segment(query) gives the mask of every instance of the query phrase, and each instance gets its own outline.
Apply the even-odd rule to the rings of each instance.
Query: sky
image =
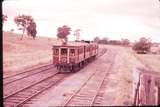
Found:
[[[4,0],[2,4],[2,13],[8,16],[8,20],[4,23],[3,28],[6,32],[13,28],[16,33],[18,28],[14,22],[14,16],[25,14],[26,15],[31,15],[34,19],[37,25],[37,36],[44,36],[56,38],[57,28],[67,24],[72,30],[69,36],[69,40],[73,40],[76,38],[73,34],[76,29],[81,29],[80,35],[80,39],[91,40],[97,36],[101,38],[108,37],[106,38],[118,40],[122,38],[126,38],[132,41],[137,40],[141,37],[151,38],[151,40],[156,42],[160,42],[160,4],[159,0]]]

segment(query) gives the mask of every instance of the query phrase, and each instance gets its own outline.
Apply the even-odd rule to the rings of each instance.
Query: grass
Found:
[[[142,62],[146,64],[154,70],[154,71],[159,72],[160,72],[159,69],[160,71],[160,55],[152,54],[136,54],[136,55]]]
[[[52,45],[58,41],[53,38],[38,37],[37,36],[35,40],[32,40],[34,39],[25,35],[24,36],[23,40],[20,40],[21,35],[19,34],[12,33],[8,32],[3,32],[3,72],[17,71],[29,67],[36,65],[37,65],[40,63],[46,63],[51,61],[52,59]]]

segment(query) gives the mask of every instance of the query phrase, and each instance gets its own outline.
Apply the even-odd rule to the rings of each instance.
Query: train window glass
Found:
[[[57,49],[55,49],[54,54],[56,54],[57,55],[59,50]]]
[[[71,55],[75,55],[75,49],[71,49],[70,51]]]
[[[61,51],[61,55],[67,55],[67,49],[66,48],[62,48]]]

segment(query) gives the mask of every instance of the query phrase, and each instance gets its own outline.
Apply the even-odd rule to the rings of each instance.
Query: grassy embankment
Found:
[[[21,35],[9,32],[3,32],[3,70],[4,72],[17,71],[21,70],[25,68],[39,64],[41,64],[46,63],[50,61],[51,63],[52,57],[52,45],[57,42],[57,40],[52,38],[38,37],[34,40],[26,35],[25,34],[23,40],[20,40]]]

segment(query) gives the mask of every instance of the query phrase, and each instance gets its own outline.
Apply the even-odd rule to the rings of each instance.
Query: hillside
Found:
[[[21,35],[9,32],[3,32],[3,70],[4,72],[17,71],[21,70],[25,68],[39,64],[41,64],[51,62],[52,58],[52,45],[57,42],[56,39],[42,37],[38,37],[34,40],[26,35],[25,34],[23,40],[20,40]]]

